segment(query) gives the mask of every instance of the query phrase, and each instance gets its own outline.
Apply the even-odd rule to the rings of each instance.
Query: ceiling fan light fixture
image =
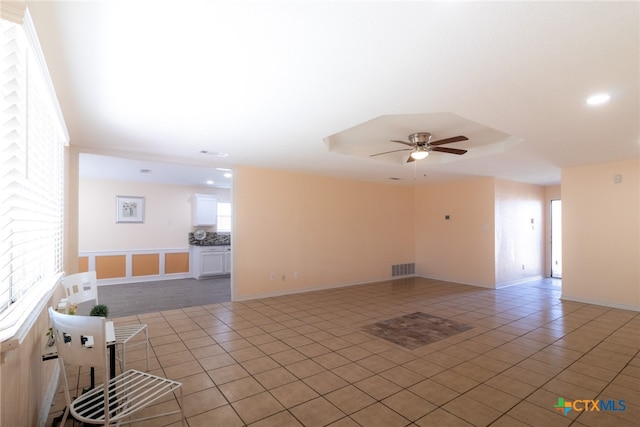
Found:
[[[591,106],[595,106],[600,105],[607,103],[610,99],[610,95],[606,93],[600,93],[590,96],[587,100],[587,104]]]
[[[469,140],[466,136],[460,135],[431,142],[431,134],[427,132],[420,132],[409,135],[409,142],[398,140],[391,140],[391,141],[411,148],[406,148],[377,153],[369,156],[374,157],[387,154],[399,152],[405,152],[409,151],[410,155],[406,161],[408,163],[426,158],[431,151],[441,152],[459,155],[465,154],[467,150],[454,148],[440,147],[442,145]]]
[[[413,151],[410,155],[413,159],[418,160],[420,160],[426,158],[429,154],[429,152],[425,150],[415,150],[417,151]]]

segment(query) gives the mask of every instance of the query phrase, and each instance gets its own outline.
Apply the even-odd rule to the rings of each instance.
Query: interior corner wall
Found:
[[[415,187],[415,246],[416,272],[418,276],[491,288],[495,287],[495,243],[494,196],[495,178],[482,177],[456,181],[425,184]]]
[[[389,184],[380,184],[293,172],[255,168],[243,166],[234,169],[234,240],[233,277],[234,299],[245,299],[384,280],[391,278],[391,265],[414,262],[414,225],[413,188]]]
[[[562,169],[562,203],[563,275],[562,298],[570,300],[636,310],[640,309],[640,159],[634,159]],[[621,182],[616,183],[617,176]]]
[[[495,272],[497,288],[525,282],[543,277],[543,271],[545,250],[544,246],[545,220],[545,188],[541,186],[502,179],[495,179]]]
[[[73,274],[80,271],[80,267],[78,261],[78,217],[79,213],[78,202],[79,194],[78,190],[79,180],[79,153],[71,146],[65,147],[64,188],[64,227],[63,250],[63,269],[68,274]]]

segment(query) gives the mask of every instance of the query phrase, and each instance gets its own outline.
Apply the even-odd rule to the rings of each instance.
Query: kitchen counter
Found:
[[[189,245],[194,246],[229,246],[231,243],[231,236],[227,234],[220,234],[213,232],[206,232],[205,238],[201,240],[196,239],[193,232],[190,232],[188,237]]]

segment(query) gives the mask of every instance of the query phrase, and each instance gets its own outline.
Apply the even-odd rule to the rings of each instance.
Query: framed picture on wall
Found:
[[[145,202],[144,197],[130,196],[116,196],[116,223],[144,223],[144,218]]]

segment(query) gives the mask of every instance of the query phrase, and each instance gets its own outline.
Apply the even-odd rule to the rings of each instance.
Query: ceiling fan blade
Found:
[[[457,136],[449,138],[448,138],[428,143],[430,144],[428,145],[435,146],[456,142],[469,140],[468,139],[468,138],[464,136]]]
[[[391,142],[399,143],[412,147],[416,146],[415,145],[411,143],[403,141],[397,140],[391,140]]]
[[[453,148],[441,147],[434,147],[433,146],[432,151],[444,152],[447,153],[460,155],[464,154],[468,151],[466,150]]]
[[[415,161],[415,159],[410,155],[408,158],[406,163],[410,163]]]
[[[379,153],[371,155],[369,156],[372,157],[387,154],[396,152],[405,151],[409,151],[412,149],[402,149],[398,150],[394,150],[386,152]]]

